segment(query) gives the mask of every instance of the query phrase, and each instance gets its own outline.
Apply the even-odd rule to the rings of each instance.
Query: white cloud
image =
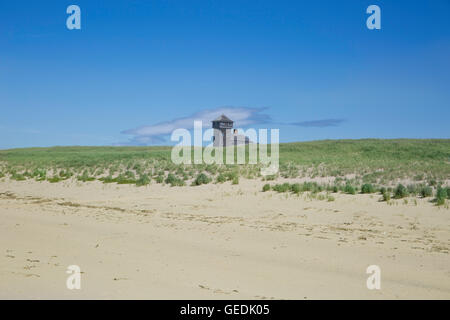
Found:
[[[124,131],[121,133],[133,136],[130,141],[122,144],[143,145],[163,143],[165,141],[165,137],[170,135],[175,129],[182,128],[189,130],[193,128],[194,121],[202,121],[204,127],[211,127],[211,121],[223,114],[224,114],[232,120],[234,121],[234,127],[245,127],[253,124],[270,122],[271,120],[269,115],[262,113],[266,108],[229,107],[218,107],[220,108],[208,109],[203,110],[186,117],[176,118],[172,120],[151,125],[146,125]]]

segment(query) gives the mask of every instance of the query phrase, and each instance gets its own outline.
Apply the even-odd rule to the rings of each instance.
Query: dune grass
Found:
[[[177,165],[170,160],[172,147],[59,147],[0,150],[0,176],[21,181],[32,179],[39,181],[61,182],[72,178],[82,182],[99,180],[105,183],[134,184],[144,186],[153,182],[169,184],[173,186],[194,185],[209,183],[223,183],[228,181],[233,184],[239,184],[239,178],[260,179],[271,181],[281,178],[319,179],[323,177],[335,177],[334,190],[354,194],[358,192],[371,193],[383,186],[395,188],[402,181],[414,182],[414,186],[391,191],[393,197],[401,197],[407,193],[423,194],[431,197],[430,188],[434,190],[445,185],[450,179],[450,139],[428,140],[415,140],[407,139],[389,140],[365,139],[363,140],[331,140],[280,144],[280,169],[277,175],[261,177],[260,172],[261,165],[217,165],[213,164]],[[246,156],[248,160],[248,149]]]

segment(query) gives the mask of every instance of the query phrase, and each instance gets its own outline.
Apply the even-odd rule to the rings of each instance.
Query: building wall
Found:
[[[249,144],[250,142],[248,138],[244,135],[237,134],[233,134],[230,129],[214,129],[214,139],[213,146],[216,147],[223,147],[235,145],[240,145]]]
[[[230,143],[229,141],[232,135],[231,130],[232,129],[220,129],[214,128],[214,140],[213,145],[214,147],[218,147],[230,145]]]

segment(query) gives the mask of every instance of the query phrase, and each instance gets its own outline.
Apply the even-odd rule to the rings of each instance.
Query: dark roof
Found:
[[[233,121],[223,114],[222,115],[217,118],[218,119],[216,119],[212,121],[228,122],[233,122]]]

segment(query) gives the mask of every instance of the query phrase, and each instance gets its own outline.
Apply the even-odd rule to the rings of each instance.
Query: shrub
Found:
[[[165,183],[170,184],[172,186],[181,186],[185,185],[185,184],[183,180],[175,176],[174,174],[170,173],[169,173],[165,181]]]
[[[233,177],[232,184],[235,185],[239,184],[239,176],[237,175]]]
[[[415,185],[411,184],[407,186],[407,190],[408,194],[413,195],[417,195],[415,194],[419,193],[419,188]]]
[[[170,172],[165,180],[165,183],[170,184],[171,184],[175,183],[177,179],[175,175],[171,173]]]
[[[85,182],[88,181],[92,181],[96,179],[93,177],[89,177],[88,171],[86,170],[85,169],[82,175],[77,177],[77,180]]]
[[[348,194],[352,194],[352,195],[356,194],[356,190],[355,189],[352,185],[348,184],[345,187],[344,192]]]
[[[385,187],[381,187],[380,190],[380,194],[382,194],[382,195],[386,193],[387,191]]]
[[[317,197],[318,200],[322,201],[328,198],[326,197],[328,196],[322,195],[324,194],[319,194]]]
[[[25,176],[22,174],[16,173],[14,172],[11,177],[11,179],[15,180],[20,181],[26,180]]]
[[[436,201],[437,205],[443,205],[445,202],[446,197],[447,199],[447,189],[445,188],[438,187],[436,195]]]
[[[218,175],[216,179],[217,184],[218,183],[222,183],[226,181],[227,179],[225,175],[221,173],[221,174]]]
[[[32,173],[31,172],[31,177],[34,178],[38,177],[39,176],[40,178],[41,174],[42,171],[38,169],[34,169]]]
[[[266,176],[265,176],[263,180],[266,181],[272,181],[276,179],[276,175],[268,175]]]
[[[271,189],[270,184],[265,184],[262,189],[263,192],[269,191]]]
[[[136,181],[136,185],[139,186],[141,186],[148,185],[150,182],[151,181],[148,175],[146,174],[142,174],[144,175],[141,175],[139,179]]]
[[[135,184],[136,182],[136,180],[128,177],[125,175],[121,174],[115,179],[118,184]]]
[[[31,174],[28,170],[24,172],[23,175],[27,178],[31,177]]]
[[[301,189],[300,184],[296,183],[294,183],[293,185],[292,183],[290,190],[291,188],[291,191],[297,194],[301,192]]]
[[[125,172],[125,177],[129,179],[135,180],[136,177],[135,176],[134,172],[128,170],[128,171]]]
[[[198,186],[204,184],[208,184],[211,180],[206,174],[202,173],[200,173],[194,181],[193,184],[194,186]]]
[[[365,184],[363,185],[362,185],[361,189],[361,193],[366,194],[373,193],[375,192],[375,188],[370,184]]]
[[[282,185],[278,184],[275,184],[272,188],[273,191],[280,192],[280,186]]]
[[[66,170],[62,170],[59,172],[59,176],[64,179],[68,179],[73,176],[73,173],[68,170],[64,171]]]
[[[156,182],[160,184],[161,183],[164,181],[164,177],[162,175],[158,175],[155,179]]]
[[[390,192],[387,191],[383,193],[383,201],[387,201],[386,202],[390,201],[391,197],[391,196]]]
[[[427,197],[431,197],[433,193],[433,191],[431,187],[429,186],[423,186],[420,191],[420,193],[423,198]]]
[[[109,176],[102,178],[99,179],[102,181],[104,182],[102,183],[111,183],[116,182],[116,179],[112,178],[112,177],[110,174]]]
[[[286,183],[282,184],[276,184],[272,189],[277,192],[282,193],[290,191],[290,187],[289,183]]]
[[[408,196],[408,192],[406,188],[401,184],[400,184],[395,188],[394,193],[394,197],[395,199],[399,199],[404,198]]]
[[[319,185],[315,182],[304,182],[302,188],[303,191],[311,191],[312,193],[316,193],[322,191],[323,189],[323,187]]]
[[[240,177],[239,176],[237,172],[229,172],[225,174],[225,175],[227,179],[227,180],[232,181],[236,178]]]
[[[205,169],[208,172],[213,175],[216,173],[218,168],[217,169],[217,165],[213,164],[208,164]]]
[[[60,177],[56,176],[52,177],[46,180],[49,181],[51,183],[56,183],[62,180]]]
[[[176,185],[177,186],[185,186],[186,184],[184,180],[182,179],[178,179],[178,181]],[[174,185],[176,184],[172,185],[172,186],[176,186]]]

